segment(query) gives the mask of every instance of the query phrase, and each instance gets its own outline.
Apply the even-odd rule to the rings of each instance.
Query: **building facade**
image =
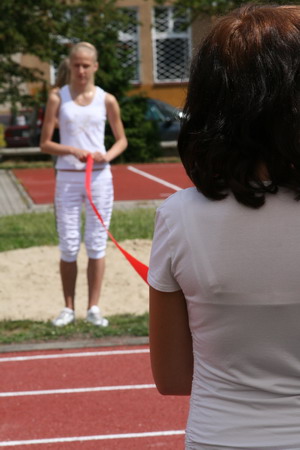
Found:
[[[189,22],[188,12],[179,14],[172,5],[159,6],[151,0],[119,0],[118,5],[128,11],[136,20],[137,25],[131,25],[127,30],[119,32],[119,40],[132,48],[131,54],[135,64],[135,77],[132,81],[133,85],[132,93],[143,92],[150,97],[165,101],[176,107],[181,107],[185,96],[188,77],[189,64],[193,53],[193,49],[202,37],[210,27],[210,19],[206,16],[195,21],[191,26],[186,26]]]

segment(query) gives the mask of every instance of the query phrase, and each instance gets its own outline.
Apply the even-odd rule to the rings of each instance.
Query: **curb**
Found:
[[[93,348],[109,347],[120,346],[132,346],[149,345],[149,339],[147,336],[143,337],[136,337],[127,336],[123,337],[105,337],[97,339],[89,340],[71,341],[38,342],[14,344],[6,344],[0,345],[0,353],[11,353],[18,352],[35,351],[39,350],[43,351],[48,350],[65,350],[70,349]]]

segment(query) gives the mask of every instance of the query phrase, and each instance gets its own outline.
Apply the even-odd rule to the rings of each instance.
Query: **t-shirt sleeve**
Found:
[[[148,277],[148,281],[149,285],[158,290],[164,292],[174,292],[181,289],[172,272],[172,246],[169,229],[161,211],[158,209],[156,216],[156,220],[153,240],[150,258]]]

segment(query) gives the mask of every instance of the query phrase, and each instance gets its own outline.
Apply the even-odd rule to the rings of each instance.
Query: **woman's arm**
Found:
[[[97,152],[93,154],[94,159],[99,162],[104,161],[110,162],[122,153],[126,149],[128,144],[123,125],[121,118],[120,108],[118,103],[115,97],[110,94],[106,94],[105,102],[107,114],[108,121],[112,130],[115,140],[115,141],[111,148],[104,154]]]
[[[193,370],[193,362],[192,339],[189,327],[188,316],[185,298],[182,291],[170,292],[162,292],[150,287],[150,352],[152,371],[157,388],[160,393],[166,395],[190,395],[192,382]]]
[[[60,105],[60,97],[57,91],[54,90],[50,92],[46,108],[41,135],[40,146],[42,152],[57,155],[67,155],[71,154],[78,158],[80,161],[85,162],[89,152],[70,146],[63,145],[52,141],[53,132],[57,124],[57,118]]]

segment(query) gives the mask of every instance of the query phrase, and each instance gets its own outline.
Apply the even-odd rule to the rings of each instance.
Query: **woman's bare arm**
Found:
[[[112,130],[115,140],[115,141],[111,148],[104,154],[97,152],[93,154],[94,159],[99,162],[104,161],[110,162],[122,153],[127,147],[127,140],[123,124],[121,118],[120,108],[118,103],[115,97],[110,94],[106,94],[105,102],[106,106],[107,114],[108,121]]]
[[[190,395],[192,382],[193,370],[193,361],[192,340],[188,320],[188,316],[185,298],[182,291],[170,292],[162,292],[150,287],[150,352],[152,371],[157,388],[160,393],[166,395]]]

